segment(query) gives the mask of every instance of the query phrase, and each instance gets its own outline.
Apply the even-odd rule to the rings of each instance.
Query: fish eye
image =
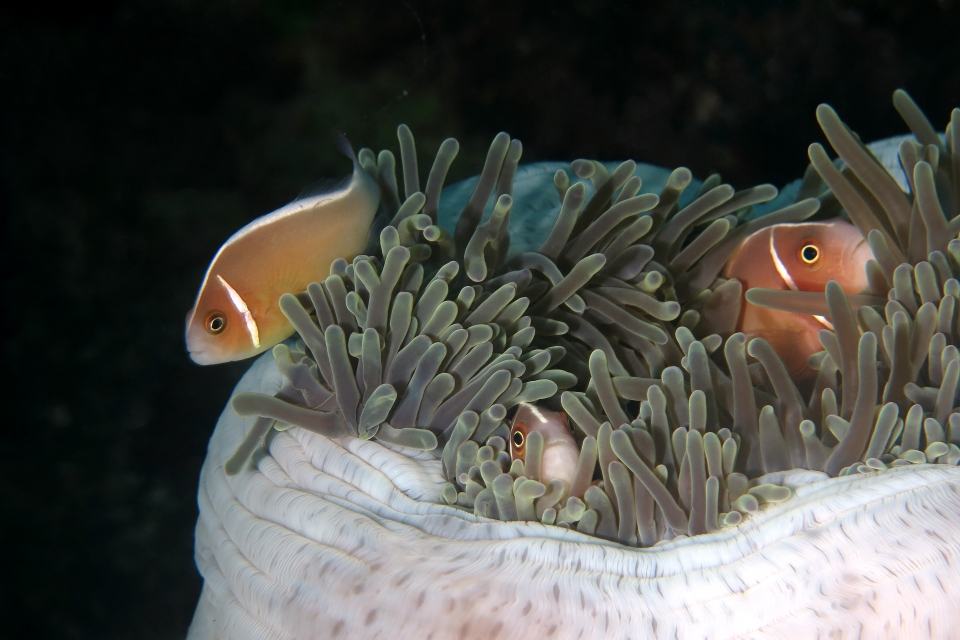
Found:
[[[208,315],[204,325],[207,332],[213,335],[216,335],[222,333],[226,326],[226,317],[221,311],[214,311]]]
[[[811,265],[817,264],[821,257],[821,251],[818,245],[809,242],[802,245],[799,251],[799,257],[804,264]]]
[[[524,440],[524,436],[520,431],[516,431],[513,435],[513,442],[515,446],[519,448],[519,447],[523,446]]]

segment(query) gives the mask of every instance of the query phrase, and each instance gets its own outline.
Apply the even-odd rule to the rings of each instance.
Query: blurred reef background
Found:
[[[808,143],[823,140],[813,111],[827,101],[867,141],[906,132],[889,100],[897,87],[906,88],[939,128],[960,100],[960,2],[922,0],[595,1],[536,3],[490,0],[357,0],[345,3],[292,0],[121,0],[60,5],[25,3],[0,7],[0,202],[4,216],[3,251],[4,457],[0,482],[0,533],[7,560],[0,588],[0,628],[6,638],[183,638],[201,587],[192,558],[198,472],[215,422],[248,362],[202,368],[188,361],[182,329],[207,264],[223,241],[244,223],[293,199],[302,187],[322,177],[346,175],[350,167],[328,140],[330,127],[344,131],[356,147],[396,148],[395,127],[405,121],[417,137],[424,174],[441,139],[454,135],[462,144],[450,181],[477,173],[491,137],[503,129],[524,143],[523,161],[628,158],[669,167],[688,165],[700,179],[715,170],[738,189],[766,181],[780,186],[803,174]]]

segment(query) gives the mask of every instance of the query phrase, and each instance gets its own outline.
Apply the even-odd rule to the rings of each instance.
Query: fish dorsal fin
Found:
[[[345,135],[341,132],[333,128],[330,133],[331,135],[331,139],[339,151],[348,158],[356,165],[358,164],[358,159],[351,145]]]
[[[353,177],[353,173],[341,178],[324,178],[313,183],[304,188],[292,202],[295,203],[304,200],[317,197],[343,189],[349,184]],[[331,130],[331,138],[338,150],[354,164],[354,172],[357,170],[359,163],[356,155],[345,135],[339,131]]]
[[[352,174],[339,178],[327,178],[321,179],[305,187],[291,203],[294,203],[313,198],[338,191],[346,187],[350,182],[352,178]]]

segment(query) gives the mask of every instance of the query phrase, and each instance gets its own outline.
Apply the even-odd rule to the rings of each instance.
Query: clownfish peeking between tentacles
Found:
[[[522,403],[518,406],[510,431],[510,451],[512,460],[526,460],[527,441],[531,433],[537,432],[543,436],[543,446],[538,479],[544,484],[556,479],[563,482],[565,493],[569,492],[573,483],[580,454],[580,449],[574,439],[565,413],[552,411],[533,404]]]
[[[740,280],[744,292],[751,288],[822,292],[830,280],[836,280],[847,294],[858,294],[867,288],[866,262],[874,256],[864,237],[855,226],[841,219],[824,222],[774,225],[758,231],[747,238],[727,263],[723,276]],[[798,381],[808,379],[816,373],[808,364],[808,357],[823,350],[818,338],[820,330],[833,328],[828,319],[822,316],[806,315],[757,306],[744,299],[737,328],[749,337],[760,337],[769,342],[784,362],[791,377]]]
[[[280,309],[278,300],[284,293],[306,290],[308,283],[325,279],[333,261],[340,258],[349,260],[364,250],[371,225],[379,205],[379,189],[375,180],[361,166],[347,140],[341,135],[336,138],[339,150],[353,161],[353,172],[349,179],[336,185],[315,188],[291,203],[246,225],[228,239],[215,256],[204,278],[195,305],[186,318],[186,344],[191,357],[197,364],[208,365],[249,358],[271,348],[295,332]]]

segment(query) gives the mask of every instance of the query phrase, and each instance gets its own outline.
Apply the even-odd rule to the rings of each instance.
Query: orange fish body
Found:
[[[194,307],[186,317],[186,342],[191,358],[200,365],[213,364],[249,358],[272,347],[291,335],[294,330],[280,310],[278,300],[284,293],[304,291],[309,283],[327,278],[331,263],[338,258],[351,259],[364,250],[372,221],[379,204],[379,190],[375,181],[359,164],[348,143],[341,138],[341,150],[353,159],[354,169],[349,182],[333,191],[301,198],[248,224],[228,239],[215,256],[204,278]]]
[[[510,446],[512,460],[525,460],[526,448],[526,440],[529,434],[535,431],[541,433],[544,441],[540,473],[540,481],[545,484],[555,479],[559,480],[563,483],[566,493],[570,490],[575,476],[580,450],[575,441],[567,421],[566,413],[551,411],[533,404],[521,403],[514,417],[510,434]]]
[[[758,231],[747,238],[731,258],[724,271],[724,277],[737,279],[742,283],[744,292],[751,288],[809,291],[823,291],[830,280],[836,280],[848,294],[858,294],[868,286],[865,269],[866,262],[874,256],[863,236],[855,226],[841,219],[824,222],[774,225]],[[818,337],[819,331],[832,327],[825,317],[799,314],[757,306],[743,300],[738,328],[749,337],[761,337],[768,341],[781,357],[793,379],[802,380],[812,377],[816,372],[807,365],[808,356],[823,350]]]

